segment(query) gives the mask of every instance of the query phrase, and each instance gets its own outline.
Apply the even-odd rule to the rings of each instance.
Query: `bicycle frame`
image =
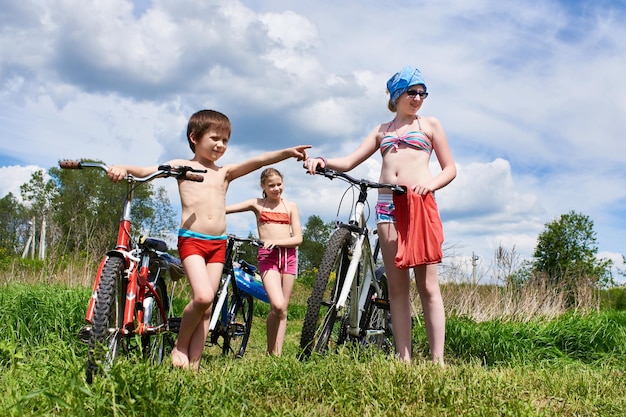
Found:
[[[254,275],[253,266],[242,260],[237,263],[237,243],[246,242],[256,246],[261,246],[262,242],[252,238],[240,238],[229,234],[227,245],[226,258],[221,279],[209,324],[209,340],[211,344],[216,344],[219,337],[223,337],[222,354],[234,353],[235,357],[242,357],[245,352],[251,328],[253,309],[253,297],[263,301],[269,302],[262,284],[251,286],[251,283],[244,282],[243,274]],[[239,347],[232,347],[234,338],[238,338]]]
[[[226,259],[220,284],[218,290],[218,296],[214,307],[209,326],[209,333],[215,330],[217,322],[221,319],[222,322],[226,322],[227,306],[225,302],[228,295],[229,286],[238,292],[239,290],[236,284],[231,287],[231,283],[234,277],[234,269],[233,264],[234,260],[235,242],[244,240],[231,235],[228,239]]]
[[[345,306],[349,294],[358,294],[360,297],[350,297],[351,306],[350,311],[350,323],[348,327],[348,333],[353,336],[359,335],[360,330],[359,325],[368,293],[363,289],[368,289],[373,282],[376,288],[377,286],[376,280],[371,281],[374,275],[375,267],[369,239],[369,231],[366,225],[364,214],[365,202],[367,198],[367,187],[364,185],[360,185],[359,195],[354,212],[348,224],[339,223],[339,227],[343,227],[350,230],[355,240],[351,250],[352,256],[346,275],[342,290],[336,304],[337,311],[341,311]],[[363,282],[358,282],[355,279],[361,260],[364,260],[364,278]],[[379,294],[381,288],[377,288]]]
[[[89,301],[85,317],[87,322],[91,324],[93,320],[94,310],[97,297],[97,292],[103,267],[108,259],[112,257],[117,257],[124,260],[127,281],[123,323],[122,333],[126,335],[133,333],[143,335],[148,331],[153,332],[163,330],[159,328],[147,328],[144,324],[144,308],[136,308],[135,302],[143,302],[147,295],[152,296],[158,305],[162,321],[167,324],[167,317],[163,314],[164,306],[152,283],[148,279],[151,260],[150,253],[146,250],[141,250],[137,242],[132,239],[131,230],[131,211],[136,181],[130,177],[127,181],[127,190],[119,225],[115,248],[109,251],[101,261],[95,279],[92,295]],[[96,166],[102,168],[99,164],[83,163],[81,167],[89,167]],[[137,327],[133,328],[136,321]]]

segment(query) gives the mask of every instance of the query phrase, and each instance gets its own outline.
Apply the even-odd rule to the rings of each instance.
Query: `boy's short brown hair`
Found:
[[[223,133],[228,137],[230,137],[232,128],[230,121],[226,115],[214,110],[200,110],[192,115],[189,120],[187,128],[187,138],[191,149],[195,154],[195,145],[191,140],[191,136],[198,140],[210,129],[211,129],[218,133]]]

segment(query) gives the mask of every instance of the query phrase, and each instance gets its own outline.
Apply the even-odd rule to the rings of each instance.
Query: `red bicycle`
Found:
[[[159,239],[142,236],[135,240],[131,233],[131,210],[134,191],[140,186],[157,178],[171,177],[201,182],[205,178],[195,173],[206,172],[186,166],[173,167],[161,164],[156,172],[141,179],[128,174],[125,181],[127,188],[115,247],[106,253],[99,265],[95,279],[92,295],[89,301],[86,314],[87,325],[81,332],[81,338],[88,343],[88,356],[86,372],[86,381],[91,384],[94,374],[101,369],[109,369],[120,352],[128,353],[136,349],[155,363],[162,363],[167,345],[173,345],[171,334],[178,329],[170,329],[169,322],[177,322],[171,316],[171,305],[174,283],[184,276],[184,270],[179,259],[169,254],[167,242]],[[108,171],[108,167],[102,163],[64,160],[58,163],[62,169],[76,169],[93,168]],[[172,283],[169,299],[167,285],[168,281]]]

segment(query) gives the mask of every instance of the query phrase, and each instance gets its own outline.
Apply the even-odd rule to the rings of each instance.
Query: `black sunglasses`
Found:
[[[413,90],[407,90],[406,92],[409,97],[413,98],[419,95],[419,97],[422,99],[426,99],[424,98],[428,97],[428,93],[423,91]]]

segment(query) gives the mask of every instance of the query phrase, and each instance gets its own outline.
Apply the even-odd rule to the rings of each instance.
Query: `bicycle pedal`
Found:
[[[390,307],[389,302],[387,299],[381,298],[375,298],[372,300],[375,306],[380,309],[389,310]]]
[[[171,332],[178,333],[180,329],[181,318],[168,318],[167,323],[167,330]]]
[[[79,340],[83,343],[88,344],[91,334],[91,325],[87,325],[82,327],[79,331],[78,336]]]

